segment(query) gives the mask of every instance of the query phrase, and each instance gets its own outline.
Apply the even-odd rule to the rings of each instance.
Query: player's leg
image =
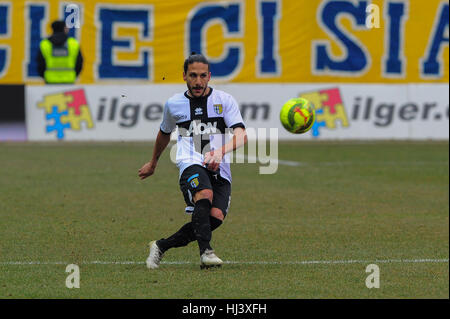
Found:
[[[213,231],[219,227],[223,222],[224,218],[224,214],[223,214],[221,209],[218,208],[213,206],[211,209],[210,214],[210,219],[211,231]]]
[[[199,247],[199,251],[201,256],[206,250],[212,250],[210,243],[212,235],[210,219],[210,212],[212,207],[213,193],[212,189],[202,189],[204,190],[197,191],[194,195],[194,200],[193,200],[195,204],[194,209],[192,216],[192,225],[193,231]]]
[[[231,185],[229,181],[219,176],[214,175],[212,180],[213,190],[214,197],[213,195],[212,208],[210,214],[212,220],[211,225],[214,224],[215,228],[219,227],[223,222],[228,212],[231,200]]]
[[[187,246],[190,242],[196,241],[196,237],[192,226],[192,222],[189,222],[184,225],[175,233],[169,237],[158,240],[157,243],[160,249],[163,253],[172,248],[175,248]],[[211,232],[212,232],[216,229],[222,224],[224,217],[221,210],[215,207],[212,207],[210,217],[209,215]]]
[[[201,263],[200,268],[203,269],[214,267],[220,267],[224,262],[217,256],[212,248],[208,248],[201,254],[200,259]],[[211,232],[219,227],[222,223],[224,217],[220,209],[216,208],[217,207],[212,207],[210,211],[209,220],[210,218],[210,226]]]
[[[212,185],[213,191],[208,188],[195,191],[195,189],[203,188],[208,183],[204,175],[205,169],[194,166],[187,169],[182,175],[180,179],[180,187],[185,199],[186,204],[191,207],[194,212],[192,219],[197,221],[197,223],[203,226],[204,231],[198,231],[197,233],[200,237],[200,242],[207,242],[201,244],[207,246],[202,250],[204,254],[205,249],[210,249],[211,232],[218,228],[222,223],[227,213],[230,202],[231,186],[229,182],[221,178],[211,179]],[[183,247],[198,239],[194,231],[193,222],[189,222],[184,225],[175,233],[167,238],[163,238],[152,243],[155,257],[161,257],[169,248]],[[200,201],[206,199],[212,202],[212,206],[209,211],[209,226],[210,230],[208,233],[207,223],[204,217],[206,209],[198,206],[197,202],[202,206],[208,203]],[[188,182],[192,176],[196,176],[196,180],[192,179]]]
[[[208,217],[208,221],[205,221],[203,217],[205,209],[204,206],[210,205],[207,209],[209,217],[210,207],[213,195],[211,189],[212,188],[207,171],[202,167],[198,165],[194,165],[185,169],[180,178],[180,188],[184,196],[186,204],[194,207],[193,211],[192,221],[184,225],[175,233],[169,237],[154,241],[150,243],[150,253],[147,259],[147,266],[152,269],[157,268],[163,255],[169,248],[182,247],[197,239],[194,222],[195,221],[200,225],[207,223],[211,230],[211,224]],[[202,246],[206,246],[203,251],[208,248],[208,230],[204,235],[205,231],[197,231],[200,236]],[[204,225],[203,229],[208,229]]]
[[[184,225],[175,233],[169,237],[164,239],[164,238],[157,241],[151,243],[153,247],[154,254],[158,261],[163,257],[162,256],[168,249],[187,246],[191,242],[196,241],[196,236],[194,232],[193,223],[189,222]],[[222,224],[224,217],[222,210],[212,206],[209,217],[210,223],[210,228],[212,233],[216,229]],[[207,263],[221,264],[222,262],[216,259],[218,257],[211,254],[209,250],[209,254],[204,255],[208,257],[209,261],[204,260],[202,264]],[[150,258],[150,266],[156,264],[151,262],[154,259]],[[158,268],[157,267],[148,267],[151,268]],[[202,268],[206,268],[204,265]]]
[[[213,175],[211,180],[213,187],[213,196],[212,207],[210,211],[210,218],[211,230],[214,226],[214,229],[218,228],[222,223],[227,213],[230,202],[231,196],[231,184],[226,180],[217,175]],[[205,268],[221,266],[222,260],[215,255],[214,251],[206,250],[205,254],[201,256],[201,269]]]
[[[194,229],[191,222],[185,224],[175,233],[169,237],[158,240],[157,243],[163,253],[164,253],[171,248],[177,248],[186,246],[190,243],[196,240]],[[211,227],[211,232],[218,228],[222,224],[223,218],[217,217],[211,213],[211,216],[209,216],[209,220]],[[211,212],[218,208],[211,208]]]
[[[189,243],[196,240],[198,244],[200,253],[201,268],[218,267],[224,262],[215,255],[210,243],[212,235],[212,231],[222,224],[223,215],[220,209],[212,208],[211,205],[213,194],[210,189],[204,189],[195,193],[193,200],[194,204],[195,204],[191,222],[186,224],[182,227],[174,234],[168,238],[159,240],[155,244],[160,251],[164,252],[171,248],[185,246]]]
[[[172,248],[177,248],[187,246],[190,242],[196,241],[196,237],[192,226],[192,222],[189,222],[184,225],[175,233],[169,237],[158,240],[157,243],[160,249],[163,253]],[[215,217],[211,215],[210,218],[210,222],[211,232],[218,228],[222,223],[222,221]],[[215,210],[214,206],[211,210]]]

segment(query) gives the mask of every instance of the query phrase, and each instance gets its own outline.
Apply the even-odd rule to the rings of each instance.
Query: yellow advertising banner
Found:
[[[66,1],[0,0],[0,83],[16,84],[21,83],[31,84],[44,83],[38,75],[36,57],[40,41],[51,34],[50,22],[58,19],[66,21],[70,35],[79,40],[84,60],[84,66],[78,82],[83,84],[102,83],[182,83],[182,62],[192,52],[202,53],[210,60],[213,79],[219,82],[260,83],[334,82],[345,83],[428,83],[449,81],[449,2],[440,0],[322,0],[245,0],[223,1],[175,0],[90,0]]]

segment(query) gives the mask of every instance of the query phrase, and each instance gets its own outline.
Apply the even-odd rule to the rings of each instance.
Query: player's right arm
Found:
[[[153,151],[152,159],[148,162],[144,164],[138,172],[138,176],[139,176],[141,180],[153,175],[157,165],[157,163],[162,153],[167,146],[170,141],[170,134],[166,134],[164,133],[160,130],[157,136]]]
[[[164,150],[167,146],[170,141],[171,133],[175,127],[176,123],[170,113],[169,104],[168,101],[164,108],[163,119],[155,143],[153,151],[152,159],[146,163],[139,169],[138,174],[141,180],[153,175],[157,165],[159,158]]]

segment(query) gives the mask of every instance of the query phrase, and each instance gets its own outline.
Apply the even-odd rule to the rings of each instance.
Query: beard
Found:
[[[188,89],[190,93],[193,97],[200,97],[204,95],[207,88],[207,85],[206,87],[194,86],[190,86],[188,83],[187,85]],[[199,95],[199,90],[201,91]]]

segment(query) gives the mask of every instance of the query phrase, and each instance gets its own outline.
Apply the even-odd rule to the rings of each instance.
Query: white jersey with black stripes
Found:
[[[245,126],[236,100],[228,93],[210,88],[209,95],[198,98],[190,97],[187,92],[176,94],[167,100],[164,108],[163,119],[160,128],[163,134],[169,134],[176,128],[178,128],[176,163],[180,170],[180,177],[185,168],[195,164],[202,165],[203,159],[206,152],[220,148],[228,141],[234,128],[239,127],[245,128]],[[226,153],[219,167],[219,175],[231,182],[230,155]]]

